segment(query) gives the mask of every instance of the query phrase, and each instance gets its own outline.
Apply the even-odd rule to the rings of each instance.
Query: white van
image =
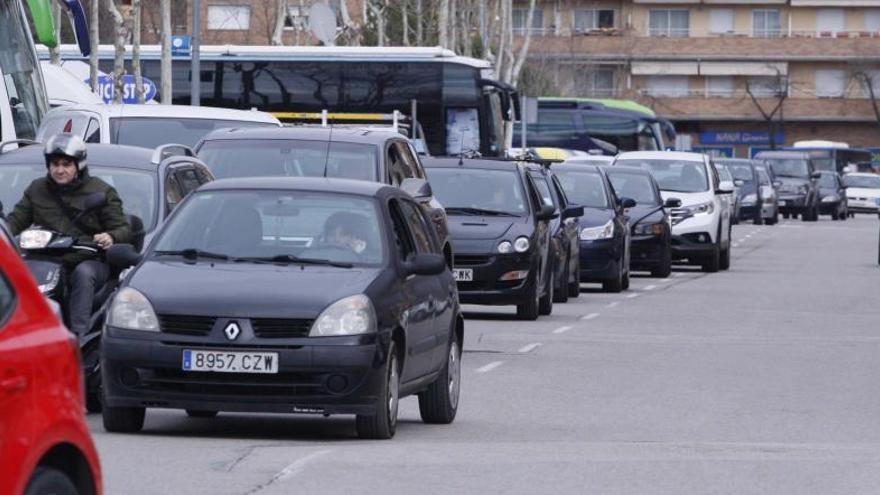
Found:
[[[63,132],[77,133],[87,142],[131,145],[153,149],[162,144],[175,143],[192,147],[204,136],[215,129],[264,126],[281,127],[280,121],[270,114],[259,111],[237,110],[221,108],[178,105],[102,104],[79,104],[55,108],[46,114],[37,132],[36,141],[43,141],[52,135]]]

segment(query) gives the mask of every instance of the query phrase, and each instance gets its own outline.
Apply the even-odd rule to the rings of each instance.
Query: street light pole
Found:
[[[191,47],[192,52],[191,65],[191,106],[200,106],[200,38],[201,24],[200,15],[201,13],[200,0],[193,0],[193,14],[192,12],[193,27]]]

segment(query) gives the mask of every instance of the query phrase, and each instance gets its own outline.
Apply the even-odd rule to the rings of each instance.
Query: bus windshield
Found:
[[[16,138],[34,139],[40,121],[47,110],[48,103],[33,44],[28,31],[21,2],[2,1],[0,5],[0,30],[3,34],[0,38],[0,64],[7,100],[11,110],[13,124]],[[4,133],[3,138],[11,137],[8,133]]]

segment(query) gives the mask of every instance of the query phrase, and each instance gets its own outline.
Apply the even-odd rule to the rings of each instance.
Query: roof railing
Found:
[[[161,145],[155,148],[151,157],[151,163],[157,165],[162,162],[166,158],[172,156],[181,156],[196,157],[196,155],[192,148],[182,144],[170,143]]]

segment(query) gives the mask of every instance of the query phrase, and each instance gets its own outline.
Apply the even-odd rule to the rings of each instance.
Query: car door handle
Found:
[[[13,376],[0,380],[0,389],[7,392],[14,393],[23,390],[27,387],[27,381],[26,377],[22,376]]]

